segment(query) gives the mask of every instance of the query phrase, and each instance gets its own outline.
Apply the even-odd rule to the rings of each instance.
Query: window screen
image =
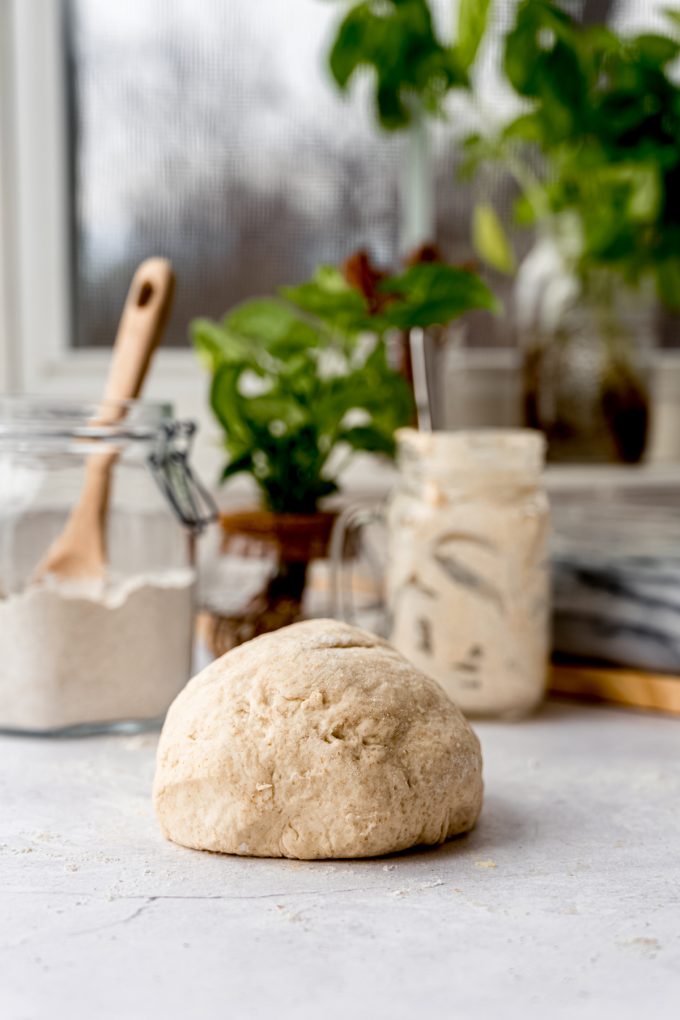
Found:
[[[178,347],[187,344],[187,324],[194,315],[219,316],[240,300],[306,278],[320,262],[340,262],[358,246],[367,246],[381,263],[392,263],[398,252],[399,178],[405,140],[376,132],[365,91],[354,89],[348,102],[339,96],[324,67],[324,56],[342,5],[318,0],[200,0],[66,0],[65,17],[71,128],[75,345],[82,347],[110,345],[134,266],[150,254],[163,254],[174,262],[179,283],[168,342]],[[434,144],[438,241],[447,255],[460,261],[470,257],[469,222],[475,187],[457,182],[449,126],[438,127]],[[592,0],[584,6],[576,0],[572,8],[592,21],[612,16],[649,25],[656,0]],[[507,320],[475,319],[470,341],[483,345],[504,345],[513,342]],[[484,72],[491,103],[505,101],[491,46]],[[475,186],[490,190],[501,204],[511,198],[506,180],[493,173]],[[497,35],[510,23],[515,0],[496,0]],[[454,8],[452,0],[436,0],[435,8],[445,30]]]
[[[321,261],[340,261],[356,247],[369,244],[381,260],[390,260],[396,247],[400,139],[376,139],[365,101],[358,95],[347,105],[328,81],[322,60],[338,5],[306,0],[119,0],[113,5],[94,0],[72,0],[67,21],[71,56],[76,294],[76,343],[80,346],[109,345],[134,265],[149,254],[163,254],[174,261],[179,283],[169,343],[184,345],[188,320],[199,314],[217,316],[240,300],[307,277]]]

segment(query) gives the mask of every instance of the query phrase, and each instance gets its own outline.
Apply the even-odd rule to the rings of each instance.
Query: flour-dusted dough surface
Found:
[[[474,826],[482,803],[481,753],[478,740],[461,713],[439,687],[383,641],[359,629],[330,620],[303,622],[254,639],[218,659],[191,681],[172,704],[161,735],[154,788],[155,806],[164,836],[187,847],[245,855],[307,859],[365,857],[402,850],[418,844],[437,844]]]

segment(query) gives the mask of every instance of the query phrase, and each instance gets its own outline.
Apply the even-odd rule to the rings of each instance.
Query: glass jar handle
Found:
[[[386,512],[384,504],[353,504],[344,509],[336,519],[331,536],[329,548],[330,566],[331,613],[336,618],[348,623],[362,625],[356,605],[355,594],[355,565],[360,551],[368,565],[377,596],[377,602],[365,610],[378,613],[377,622],[369,628],[384,637],[389,632],[389,619],[384,590],[384,566],[370,544],[362,539],[365,530],[369,525],[386,523]]]
[[[189,463],[189,456],[197,426],[192,421],[170,423],[163,426],[156,449],[151,453],[148,460],[150,469],[155,480],[179,521],[194,534],[199,534],[219,517],[218,508],[212,496],[194,473]]]

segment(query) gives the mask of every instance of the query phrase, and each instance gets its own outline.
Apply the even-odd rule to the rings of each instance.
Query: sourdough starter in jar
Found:
[[[541,433],[520,429],[423,434],[406,428],[398,433],[400,482],[388,509],[389,556],[387,571],[387,594],[391,625],[390,641],[416,665],[439,682],[465,713],[475,716],[521,717],[539,705],[545,690],[549,644],[548,500],[540,484],[545,444]]]

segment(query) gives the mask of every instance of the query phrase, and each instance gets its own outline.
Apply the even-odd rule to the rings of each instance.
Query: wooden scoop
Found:
[[[94,425],[111,425],[125,415],[125,408],[111,403],[135,399],[140,393],[154,352],[160,340],[169,315],[174,289],[174,277],[170,263],[163,258],[152,258],[142,263],[135,273],[127,297],[114,345],[102,410]],[[112,468],[118,455],[112,451],[91,456],[87,461],[82,492],[62,532],[54,542],[36,572],[36,582],[49,573],[63,580],[97,580],[103,578],[106,566],[106,529]]]

